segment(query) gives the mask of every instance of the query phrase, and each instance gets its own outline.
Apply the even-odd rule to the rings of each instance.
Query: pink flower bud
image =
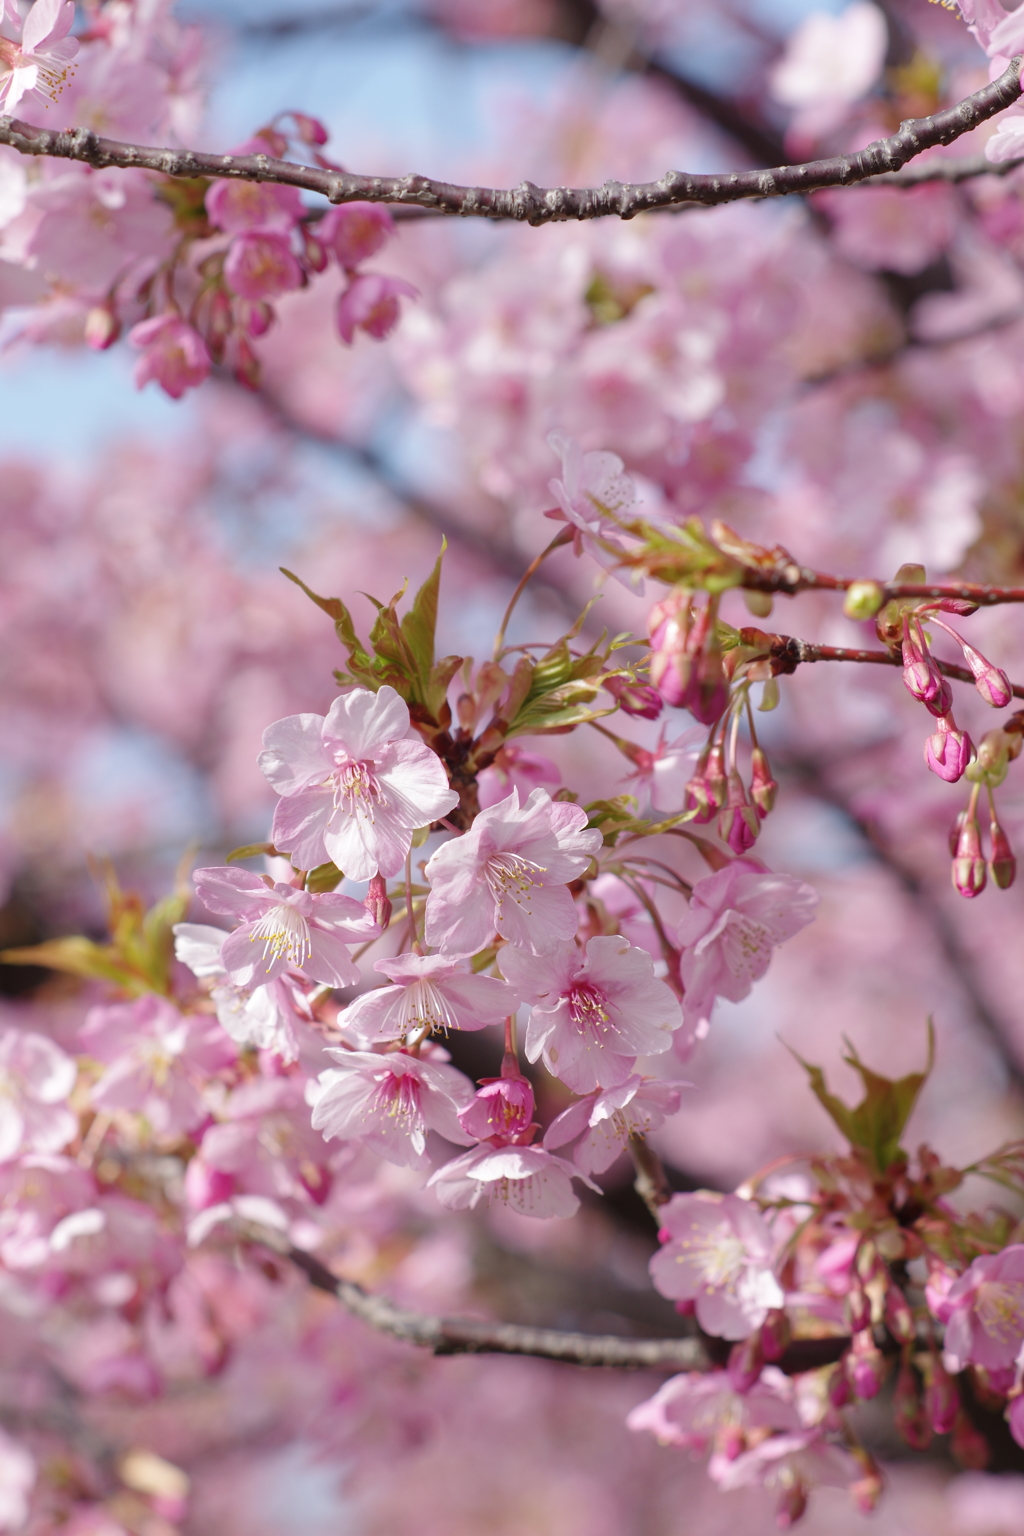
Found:
[[[931,1378],[926,1388],[924,1399],[925,1412],[934,1434],[945,1435],[952,1431],[960,1404],[956,1385],[936,1357],[933,1364]]]
[[[165,314],[139,323],[132,328],[128,338],[132,345],[145,349],[135,368],[134,377],[139,389],[152,379],[174,399],[180,398],[185,391],[202,383],[209,376],[211,361],[206,345],[193,327],[176,315]]]
[[[270,305],[262,301],[252,302],[243,300],[238,303],[236,310],[239,323],[249,336],[255,338],[262,336],[269,330],[275,319],[275,312]]]
[[[722,716],[728,702],[728,687],[722,665],[722,656],[715,626],[717,604],[710,598],[705,606],[694,612],[689,592],[677,590],[651,610],[648,621],[652,651],[649,667],[651,682],[668,705],[687,709],[700,723],[712,725]]]
[[[302,270],[285,235],[269,230],[244,232],[233,239],[224,264],[224,278],[231,290],[241,298],[256,301],[273,298],[302,286],[304,279]]]
[[[301,233],[303,244],[303,258],[308,268],[313,271],[319,273],[326,269],[328,262],[328,253],[321,240],[304,224],[301,228]]]
[[[752,755],[752,772],[750,796],[759,816],[763,820],[773,810],[779,785],[773,778],[767,757],[760,747],[754,747]]]
[[[870,1299],[859,1283],[853,1283],[847,1295],[845,1308],[851,1333],[860,1333],[871,1328],[871,1304]]]
[[[244,387],[255,390],[259,387],[260,375],[260,365],[259,360],[245,337],[243,336],[238,339],[234,372],[235,380]]]
[[[861,1447],[851,1447],[851,1454],[863,1469],[862,1476],[849,1485],[848,1492],[858,1512],[865,1515],[872,1513],[877,1506],[883,1490],[883,1480],[877,1464],[868,1452]]]
[[[953,1429],[950,1449],[956,1462],[966,1470],[984,1470],[988,1465],[991,1454],[988,1442],[961,1409],[957,1414]]]
[[[746,1393],[760,1377],[765,1362],[761,1346],[760,1334],[759,1332],[736,1344],[730,1351],[727,1368],[730,1383],[736,1392]]]
[[[992,820],[990,824],[990,840],[991,850],[988,868],[995,885],[1001,889],[1007,889],[1013,884],[1016,872],[1016,861],[1007,834],[997,821]]]
[[[845,1357],[846,1372],[855,1393],[862,1400],[872,1399],[879,1393],[884,1376],[884,1361],[880,1351],[876,1347],[870,1329],[855,1334]]]
[[[932,1431],[922,1405],[917,1375],[908,1362],[904,1361],[899,1368],[895,1389],[893,1414],[895,1426],[908,1445],[914,1450],[924,1450],[930,1442]]]
[[[829,1381],[828,1394],[829,1403],[835,1408],[840,1409],[848,1405],[853,1400],[853,1391],[848,1378],[842,1370],[838,1369],[833,1372]]]
[[[954,886],[960,894],[968,898],[976,897],[984,888],[987,878],[985,859],[982,854],[980,831],[976,817],[966,816],[961,827],[952,866],[952,878]]]
[[[776,1308],[768,1316],[760,1331],[760,1341],[763,1358],[769,1362],[778,1362],[791,1340],[792,1332],[789,1320],[784,1311]]]
[[[481,1140],[500,1138],[503,1142],[522,1135],[530,1128],[534,1111],[534,1095],[530,1083],[522,1077],[502,1077],[486,1081],[478,1090],[472,1102],[458,1113],[459,1122],[467,1133]]]
[[[904,683],[910,693],[937,716],[948,713],[953,702],[950,686],[939,670],[930,652],[920,621],[913,614],[905,614],[904,619],[904,633],[902,647]]]
[[[303,143],[312,146],[322,146],[328,142],[328,132],[320,120],[301,112],[292,110],[289,114],[295,123],[298,136]]]
[[[205,329],[205,337],[212,356],[220,363],[223,357],[225,344],[234,327],[234,314],[231,300],[223,288],[218,287],[210,297],[207,313]]]
[[[385,206],[363,202],[352,202],[329,209],[319,223],[317,235],[324,247],[332,252],[342,267],[351,270],[377,253],[395,233],[394,220]]]
[[[95,306],[89,310],[86,317],[84,334],[86,343],[93,350],[106,350],[117,341],[121,331],[120,321],[109,304]]]
[[[648,719],[657,719],[661,713],[663,706],[662,698],[654,687],[637,683],[631,683],[624,679],[612,677],[606,680],[604,687],[616,700],[620,708],[627,714]]]
[[[740,855],[748,851],[753,845],[760,831],[760,822],[757,812],[747,801],[745,787],[737,770],[733,769],[728,776],[728,787],[726,805],[719,813],[718,826],[719,837],[726,841],[735,854]]]
[[[995,708],[1005,708],[1013,698],[1011,685],[1005,672],[995,666],[970,645],[960,640],[965,660],[975,679],[977,689],[985,701]]]
[[[957,728],[951,712],[939,717],[936,730],[925,742],[924,751],[925,761],[930,770],[947,782],[957,782],[962,776],[970,760],[973,748],[969,735]]]
[[[958,1278],[957,1273],[935,1264],[930,1270],[925,1289],[925,1298],[930,1311],[939,1322],[945,1324],[952,1314],[953,1307],[948,1300],[949,1293]]]
[[[807,1507],[807,1491],[802,1482],[798,1480],[785,1488],[780,1497],[775,1510],[775,1523],[781,1529],[789,1529],[803,1517]]]
[[[357,329],[361,329],[376,339],[383,339],[393,330],[399,319],[399,299],[403,297],[416,298],[419,291],[402,279],[375,274],[365,274],[354,277],[338,300],[336,316],[339,334],[346,344],[351,344]]]
[[[885,1321],[891,1335],[897,1342],[904,1343],[911,1341],[915,1333],[913,1314],[901,1290],[895,1285],[891,1284],[886,1292],[885,1303]]]
[[[387,881],[379,873],[371,877],[363,905],[383,932],[389,926],[392,913],[392,904],[387,894]]]

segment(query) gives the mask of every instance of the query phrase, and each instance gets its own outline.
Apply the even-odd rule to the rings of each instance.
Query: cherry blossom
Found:
[[[526,1055],[533,1062],[542,1056],[548,1069],[576,1092],[586,1093],[596,1088],[617,1086],[630,1076],[637,1056],[659,1054],[670,1048],[672,1032],[683,1023],[679,1003],[667,985],[655,978],[650,954],[619,936],[591,937],[582,951],[571,940],[538,957],[508,946],[499,956],[502,972],[524,999],[532,1005],[525,1041]]]
[[[317,237],[324,246],[332,252],[341,267],[351,270],[377,253],[395,232],[394,221],[388,209],[378,204],[351,202],[340,206],[329,208],[317,227]]]
[[[684,1029],[676,1048],[686,1051],[706,1030],[716,996],[736,1002],[748,995],[754,982],[766,973],[774,948],[812,921],[819,896],[809,885],[790,876],[775,874],[750,858],[735,858],[724,868],[695,883],[688,911],[679,925],[678,938],[682,951],[680,971],[684,987]]]
[[[458,1111],[472,1099],[472,1085],[458,1070],[442,1062],[423,1060],[399,1051],[381,1055],[359,1051],[329,1050],[328,1054],[338,1065],[320,1074],[318,1083],[311,1083],[307,1094],[313,1106],[312,1124],[328,1139],[359,1140],[388,1161],[422,1170],[430,1165],[425,1146],[428,1131],[435,1131],[450,1141],[465,1145],[470,1139],[459,1124]]]
[[[268,184],[218,179],[211,185],[205,196],[205,207],[211,222],[218,228],[232,234],[239,234],[252,229],[287,234],[301,217],[303,210],[301,196],[296,188]]]
[[[631,1430],[650,1432],[659,1442],[702,1453],[716,1443],[728,1454],[742,1448],[745,1429],[799,1431],[803,1428],[795,1400],[792,1382],[776,1368],[768,1365],[745,1392],[737,1391],[729,1372],[688,1373],[668,1379],[655,1394],[632,1410],[625,1421]]]
[[[10,115],[26,95],[35,95],[56,102],[66,87],[72,70],[70,62],[78,52],[78,40],[68,36],[74,21],[74,5],[71,0],[35,0],[23,22],[13,0],[4,0],[3,13],[0,23],[0,105]]]
[[[512,1072],[495,1079],[483,1079],[471,1103],[459,1111],[460,1124],[468,1134],[496,1145],[512,1144],[527,1145],[536,1129],[533,1120],[535,1105],[533,1090],[528,1080]]]
[[[655,1288],[670,1299],[695,1302],[698,1323],[707,1333],[730,1339],[743,1339],[764,1322],[770,1309],[783,1306],[784,1296],[772,1268],[773,1242],[768,1228],[756,1205],[735,1195],[717,1196],[702,1193],[691,1195],[676,1194],[661,1210],[663,1247],[649,1263]]]
[[[90,1091],[91,1102],[101,1110],[126,1110],[141,1114],[158,1135],[174,1136],[194,1129],[207,1114],[201,1087],[206,1078],[231,1062],[236,1054],[212,1020],[199,1016],[182,1014],[171,1002],[154,994],[145,994],[135,1002],[100,1005],[89,1010],[79,1035],[84,1052],[107,1067]]]
[[[196,387],[209,376],[211,360],[205,344],[193,327],[175,315],[165,314],[139,323],[129,332],[129,340],[133,345],[145,349],[135,368],[134,377],[138,388],[154,379],[173,399],[179,399],[187,389]]]
[[[773,68],[770,77],[772,95],[784,105],[798,109],[792,130],[804,137],[828,132],[842,121],[851,106],[871,89],[883,68],[888,40],[885,17],[880,9],[868,0],[856,0],[835,17],[821,10],[812,12],[790,37],[783,57]]]
[[[174,927],[176,958],[190,969],[196,977],[212,982],[210,993],[220,1025],[235,1043],[272,1051],[286,1062],[298,1059],[301,1029],[312,1021],[305,995],[287,974],[247,990],[231,981],[222,961],[222,949],[227,936],[223,930],[206,925],[181,923]]]
[[[0,1032],[0,1163],[6,1162],[21,1152],[58,1153],[77,1133],[77,1117],[66,1104],[77,1079],[76,1062],[44,1035],[6,1026]]]
[[[681,1088],[691,1085],[648,1078],[635,1074],[620,1085],[580,1099],[554,1119],[544,1135],[544,1147],[553,1150],[582,1135],[573,1152],[574,1163],[586,1173],[593,1174],[604,1172],[621,1153],[631,1136],[644,1136],[657,1129],[679,1108]]]
[[[363,1046],[423,1032],[444,1034],[451,1030],[478,1030],[501,1021],[518,1007],[518,995],[507,982],[491,976],[473,974],[467,957],[406,954],[376,961],[374,966],[394,984],[365,992],[339,1013],[337,1023],[349,1040]]]
[[[520,747],[515,742],[502,746],[493,763],[478,775],[478,798],[481,809],[486,809],[506,798],[513,787],[527,795],[537,786],[553,791],[562,783],[558,767],[548,758]]]
[[[253,302],[273,298],[302,286],[302,271],[285,235],[274,230],[256,229],[237,234],[230,245],[224,267],[224,278],[230,289],[242,298]]]
[[[223,941],[220,959],[231,981],[245,989],[277,978],[290,969],[320,982],[339,987],[354,985],[360,977],[347,945],[368,942],[381,931],[361,903],[338,893],[311,893],[280,882],[272,883],[251,872],[225,867],[198,869],[192,876],[200,899],[210,911],[239,920],[241,925]]]
[[[1024,1244],[1013,1244],[998,1253],[977,1258],[949,1289],[943,1308],[946,1315],[945,1351],[949,1369],[956,1373],[971,1363],[994,1371],[1014,1365],[1024,1345]]]
[[[385,339],[398,323],[400,313],[399,298],[418,298],[418,290],[408,282],[397,277],[363,273],[353,277],[338,299],[336,314],[337,329],[342,340],[349,345],[353,342],[356,330],[362,330],[377,340]]]
[[[598,541],[598,536],[611,540],[617,547],[621,547],[620,531],[622,520],[635,515],[636,490],[634,482],[624,471],[623,461],[616,454],[607,452],[584,452],[576,441],[561,431],[548,434],[548,445],[562,460],[562,477],[549,480],[549,488],[557,503],[560,516],[574,529],[574,541],[578,554],[584,547],[601,565],[611,565],[615,558]]]
[[[495,1146],[485,1143],[459,1156],[435,1171],[428,1182],[442,1205],[450,1209],[473,1209],[499,1203],[521,1214],[543,1219],[571,1217],[579,1209],[579,1201],[572,1189],[572,1177],[582,1178],[589,1186],[592,1182],[571,1164],[538,1146]]]
[[[392,687],[384,686],[375,694],[359,687],[336,699],[326,717],[313,714],[294,715],[266,728],[259,766],[280,798],[275,812],[272,834],[275,844],[308,870],[331,860],[352,880],[365,880],[376,874],[393,875],[402,867],[415,831],[449,812],[458,802],[437,756],[423,742],[410,736],[409,709]]]
[[[819,1429],[810,1428],[791,1433],[770,1436],[733,1459],[720,1455],[712,1457],[708,1473],[723,1491],[758,1485],[777,1495],[776,1524],[784,1530],[796,1523],[805,1512],[809,1491],[818,1486],[853,1487],[862,1480],[863,1469],[844,1447],[829,1441]]]
[[[534,789],[523,806],[515,787],[507,798],[479,813],[468,833],[443,845],[429,858],[425,873],[432,886],[426,902],[426,941],[446,952],[472,953],[484,946],[494,933],[531,953],[544,954],[575,935],[579,918],[566,883],[582,873],[601,844],[601,833],[586,829],[587,814],[575,804],[553,801],[544,789]]]
[[[0,1530],[16,1530],[26,1523],[29,1513],[29,1497],[37,1479],[37,1468],[35,1460],[28,1450],[4,1431],[0,1431]]]

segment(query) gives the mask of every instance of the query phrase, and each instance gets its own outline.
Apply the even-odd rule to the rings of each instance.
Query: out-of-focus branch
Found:
[[[956,184],[985,175],[1001,177],[1020,169],[1024,162],[1024,158],[995,162],[988,160],[983,154],[959,158],[933,158],[918,164],[910,165],[898,172],[882,174],[872,179],[871,186],[885,185],[906,187],[938,182]]]
[[[632,1135],[629,1141],[629,1149],[634,1165],[636,1176],[634,1187],[643,1200],[656,1224],[660,1226],[660,1209],[671,1199],[673,1191],[661,1160],[642,1135]]]
[[[529,1356],[581,1365],[633,1369],[669,1368],[675,1371],[710,1371],[716,1364],[700,1338],[640,1339],[592,1335],[516,1324],[439,1317],[412,1311],[338,1277],[309,1252],[292,1247],[280,1234],[264,1228],[250,1228],[245,1235],[295,1264],[316,1288],[336,1297],[349,1311],[376,1330],[439,1355],[493,1353]],[[788,1347],[779,1364],[789,1375],[838,1361],[850,1341],[844,1337],[800,1341]]]
[[[377,177],[306,166],[261,155],[220,155],[143,146],[106,139],[83,127],[56,132],[0,115],[0,142],[24,154],[70,159],[101,168],[138,168],[182,178],[206,177],[283,184],[322,194],[333,204],[359,201],[428,207],[453,216],[510,219],[534,225],[611,216],[630,218],[645,211],[694,205],[711,206],[738,201],[804,193],[821,188],[846,186],[897,170],[928,148],[951,143],[1021,97],[1020,59],[1017,55],[998,79],[954,106],[929,117],[905,121],[897,133],[851,154],[773,169],[700,175],[669,171],[657,181],[644,184],[606,183],[597,189],[540,188],[527,181],[512,189],[459,186],[421,176]]]

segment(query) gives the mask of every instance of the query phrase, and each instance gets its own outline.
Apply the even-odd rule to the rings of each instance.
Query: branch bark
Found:
[[[770,657],[774,675],[790,675],[801,664],[822,661],[834,661],[903,667],[902,655],[891,651],[847,648],[816,644],[789,636],[775,635],[770,637]],[[939,671],[949,679],[975,684],[974,675],[968,668],[932,658]],[[1013,697],[1024,699],[1024,685],[1010,684]],[[741,637],[745,634],[758,632],[740,630]]]
[[[412,1311],[336,1276],[310,1253],[293,1247],[279,1234],[263,1228],[251,1228],[245,1235],[303,1270],[313,1287],[337,1298],[351,1313],[373,1328],[396,1339],[430,1350],[435,1355],[494,1353],[536,1357],[584,1366],[706,1372],[716,1368],[716,1361],[701,1338],[638,1339],[588,1334],[508,1323],[439,1317]],[[850,1342],[846,1336],[799,1341],[788,1348],[778,1365],[789,1375],[837,1362]]]
[[[357,201],[418,206],[452,216],[515,220],[533,225],[610,216],[628,219],[641,212],[694,205],[711,206],[738,201],[804,193],[827,187],[846,186],[896,171],[927,149],[952,142],[1015,102],[1021,95],[1019,55],[997,80],[953,106],[929,117],[905,121],[897,133],[851,154],[771,169],[701,175],[670,170],[656,182],[634,185],[608,181],[600,189],[540,188],[527,181],[513,189],[471,188],[412,175],[397,178],[370,176],[305,166],[262,155],[233,156],[141,146],[103,138],[85,127],[56,132],[0,115],[0,142],[25,154],[70,159],[98,167],[147,169],[171,177],[205,177],[279,183],[322,194],[335,204]]]

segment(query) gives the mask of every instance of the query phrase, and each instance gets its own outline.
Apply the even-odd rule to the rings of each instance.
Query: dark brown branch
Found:
[[[881,594],[880,603],[895,599],[909,598],[924,602],[952,599],[961,600],[982,607],[1024,602],[1024,588],[969,582],[927,582],[919,583],[878,581],[877,586]],[[776,564],[760,568],[752,566],[745,569],[739,585],[746,589],[785,594],[791,596],[804,591],[821,591],[844,592],[864,581],[862,577],[844,578],[800,566],[782,551]]]
[[[770,656],[774,675],[786,675],[795,671],[798,665],[820,661],[849,662],[903,667],[902,657],[897,651],[858,649],[814,644],[790,636],[771,636]],[[948,678],[974,684],[976,679],[968,668],[933,658],[939,671]],[[1013,697],[1024,699],[1024,685],[1010,684]]]
[[[495,1353],[537,1357],[585,1366],[705,1372],[715,1368],[715,1361],[700,1338],[640,1339],[593,1335],[517,1324],[437,1317],[412,1311],[334,1275],[323,1263],[308,1252],[292,1247],[281,1235],[262,1228],[250,1229],[248,1237],[286,1258],[305,1273],[312,1286],[337,1298],[350,1312],[376,1330],[439,1355]],[[788,1347],[779,1366],[792,1375],[838,1361],[850,1341],[844,1337],[800,1341]]]
[[[1001,177],[1009,174],[1024,165],[1024,158],[992,163],[983,154],[968,157],[944,159],[936,158],[906,168],[897,173],[888,173],[872,179],[872,185],[882,185],[911,186],[937,182],[956,184],[985,175]]]
[[[952,107],[925,118],[905,121],[897,133],[848,155],[771,169],[703,175],[669,171],[656,182],[641,184],[606,182],[600,189],[538,188],[528,181],[513,189],[473,188],[432,180],[424,176],[376,177],[305,166],[262,155],[231,156],[140,146],[103,138],[83,127],[57,133],[0,115],[0,142],[25,154],[71,159],[97,167],[141,168],[172,177],[208,177],[279,183],[322,194],[335,204],[357,200],[419,206],[456,216],[510,219],[537,225],[556,221],[614,216],[627,219],[645,211],[694,205],[712,206],[736,201],[806,193],[824,187],[845,186],[897,170],[928,148],[953,142],[1017,100],[1021,94],[1019,55],[998,79]]]

